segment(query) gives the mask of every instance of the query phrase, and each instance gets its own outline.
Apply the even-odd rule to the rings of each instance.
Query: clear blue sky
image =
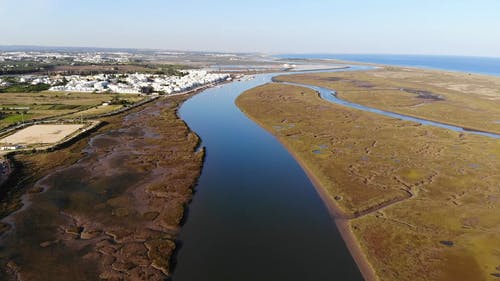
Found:
[[[120,47],[277,53],[366,53],[435,54],[490,56],[500,56],[500,0],[363,0],[347,0],[343,1],[329,0],[291,0],[287,1],[267,0],[240,1],[160,0],[0,0],[0,45],[30,45]]]

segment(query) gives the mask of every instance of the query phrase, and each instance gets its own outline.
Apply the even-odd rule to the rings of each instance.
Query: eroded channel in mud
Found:
[[[37,189],[44,189],[42,193],[24,196],[25,207],[5,220],[13,225],[12,229],[2,236],[0,254],[4,276],[15,276],[20,280],[95,280],[101,278],[122,278],[126,280],[164,280],[170,272],[169,263],[170,257],[175,248],[174,240],[186,204],[191,198],[193,187],[200,173],[204,151],[194,152],[199,140],[176,115],[176,109],[185,97],[174,97],[163,99],[123,118],[117,128],[92,137],[85,149],[86,156],[74,164],[51,173],[34,184]]]

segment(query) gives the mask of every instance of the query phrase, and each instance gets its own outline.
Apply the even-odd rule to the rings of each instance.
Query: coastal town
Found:
[[[0,155],[15,151],[45,147],[59,143],[67,137],[72,135],[74,131],[63,135],[58,141],[49,141],[50,136],[41,137],[40,133],[51,126],[58,132],[62,128],[70,126],[76,122],[82,123],[84,118],[90,120],[123,112],[144,104],[160,96],[178,95],[191,92],[201,88],[206,87],[233,80],[233,76],[240,79],[241,75],[233,75],[200,69],[176,69],[170,74],[142,73],[118,73],[114,74],[100,73],[92,75],[41,75],[37,74],[9,75],[0,76],[0,93],[4,94],[4,99],[0,105],[0,114],[5,123],[0,128]],[[23,95],[30,99],[37,96],[44,100],[43,104],[38,104],[34,102],[26,103],[18,100],[17,95]],[[29,132],[26,139],[9,138],[25,132]],[[51,104],[47,103],[46,96],[50,96],[54,99]],[[38,130],[30,130],[39,125]],[[29,138],[37,141],[28,142]]]
[[[78,92],[101,93],[106,92],[132,94],[149,94],[153,93],[164,94],[171,94],[185,91],[205,85],[225,81],[229,81],[233,78],[228,74],[220,73],[211,73],[205,70],[181,70],[179,75],[168,75],[139,73],[123,74],[118,74],[76,75],[65,76],[59,75],[54,76],[38,75],[25,75],[13,77],[6,79],[0,78],[0,87],[9,87],[16,83],[26,85],[39,86],[44,87],[50,91],[61,92]]]
[[[221,73],[213,73],[203,70],[181,70],[178,75],[165,75],[138,73],[124,74],[102,74],[82,76],[78,75],[64,76],[59,75],[55,76],[23,75],[0,78],[0,89],[12,87],[29,87],[34,86],[36,90],[59,93],[64,91],[68,94],[75,93],[86,93],[98,95],[124,94],[144,96],[144,98],[135,103],[131,103],[125,99],[121,100],[115,96],[113,100],[103,102],[94,109],[90,109],[79,112],[81,120],[84,112],[89,111],[103,109],[99,111],[103,117],[115,113],[120,113],[153,99],[160,95],[174,95],[186,93],[202,87],[233,80],[232,75]],[[0,129],[0,155],[13,151],[24,150],[30,148],[42,147],[49,143],[57,143],[73,133],[64,134],[58,141],[48,141],[47,138],[51,138],[51,134],[42,137],[41,133],[51,126],[56,128],[54,132],[60,132],[60,128],[68,127],[67,123],[73,124],[75,120],[74,116],[66,121],[63,115],[54,120],[43,121],[45,125],[38,125],[41,121],[27,121],[23,120],[16,123],[14,128],[9,127]],[[1,112],[5,114],[4,110],[15,110],[24,112],[27,116],[32,108],[28,107],[1,107]],[[26,131],[30,131],[22,142],[17,138],[10,138]],[[30,130],[37,126],[41,127],[32,132]],[[119,107],[111,106],[119,103]],[[59,123],[54,126],[53,121]],[[16,128],[23,129],[18,131]],[[145,97],[149,95],[154,97]]]

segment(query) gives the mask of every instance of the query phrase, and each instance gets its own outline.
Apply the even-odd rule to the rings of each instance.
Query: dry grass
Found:
[[[391,68],[365,71],[308,74],[281,76],[276,80],[302,83],[320,86],[336,90],[340,98],[353,102],[380,109],[455,125],[472,129],[500,133],[500,78],[480,75],[471,75],[459,73],[390,67]],[[415,92],[423,92],[423,95]]]
[[[349,219],[351,229],[380,280],[401,281],[433,280],[440,281],[460,280],[465,281],[497,280],[492,274],[499,273],[500,259],[500,218],[498,214],[500,203],[500,140],[455,132],[394,119],[344,107],[324,101],[310,89],[280,84],[268,84],[251,90],[241,95],[237,100],[237,105],[248,115],[277,137],[313,175],[319,184]]]

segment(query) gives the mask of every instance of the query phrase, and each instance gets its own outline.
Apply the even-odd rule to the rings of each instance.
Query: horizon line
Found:
[[[176,49],[144,47],[106,47],[88,46],[46,45],[36,45],[14,44],[0,44],[0,48],[8,47],[11,48],[51,48],[88,49],[117,50],[153,51],[163,51],[203,53],[242,54],[267,55],[267,56],[286,55],[380,55],[419,56],[430,56],[453,57],[487,58],[500,59],[500,56],[490,55],[492,56],[484,55],[476,55],[454,54],[444,54],[434,53],[430,54],[422,53],[382,53],[374,52],[376,53],[364,52],[353,53],[343,52],[252,52],[232,51],[210,50]]]

